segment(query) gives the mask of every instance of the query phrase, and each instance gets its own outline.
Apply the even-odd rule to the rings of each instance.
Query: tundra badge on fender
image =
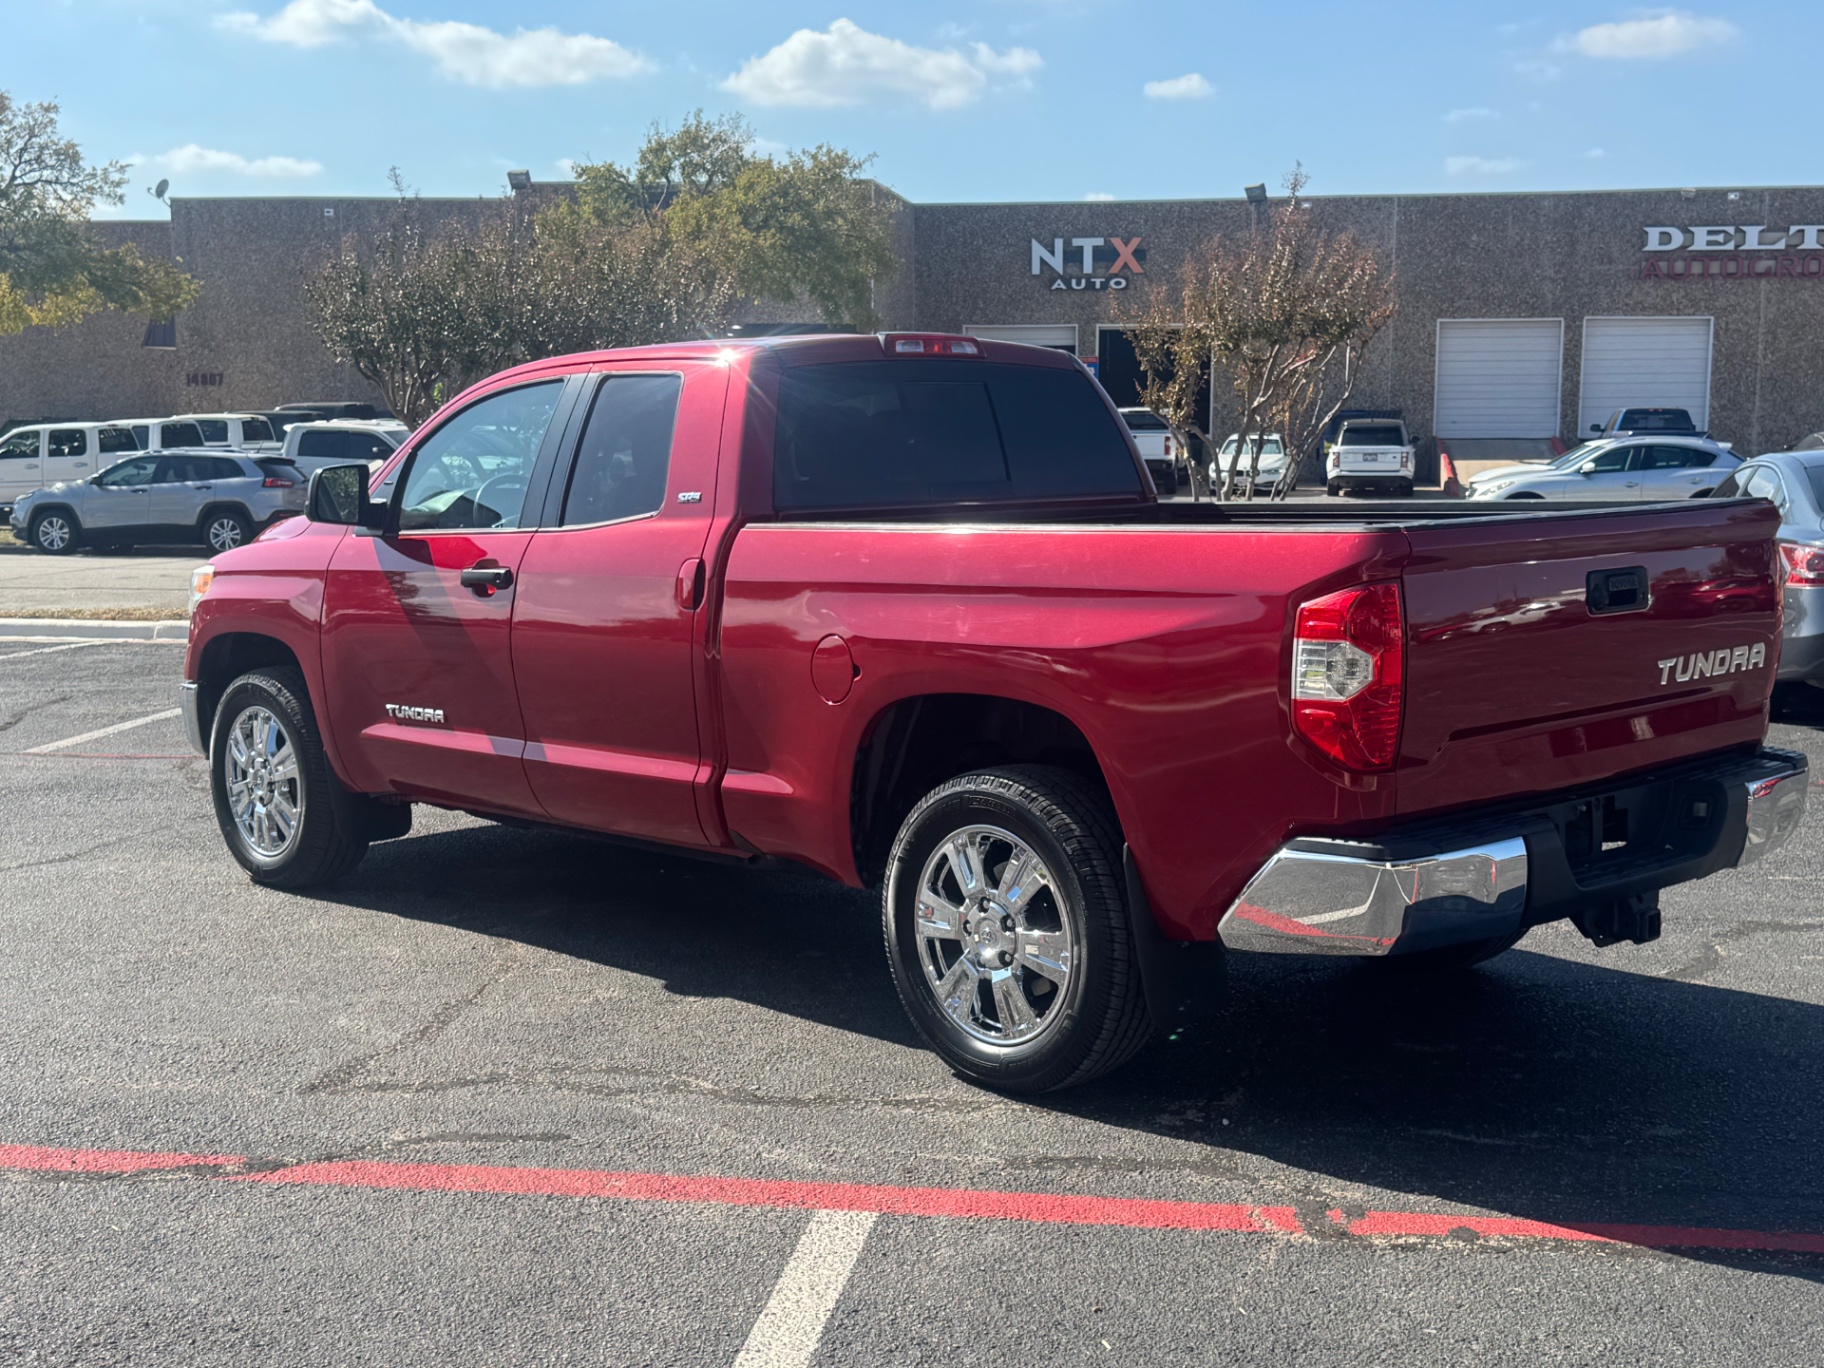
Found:
[[[1671,682],[1688,682],[1693,679],[1754,669],[1766,664],[1766,648],[1764,642],[1749,646],[1723,647],[1711,652],[1699,653],[1657,661],[1661,686]]]
[[[416,706],[387,703],[385,707],[390,716],[395,720],[425,722],[441,724],[445,722],[444,710]]]

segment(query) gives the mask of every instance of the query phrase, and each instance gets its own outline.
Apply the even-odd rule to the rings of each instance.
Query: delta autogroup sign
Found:
[[[1824,224],[1794,225],[1783,228],[1759,225],[1646,226],[1639,280],[1791,280],[1824,278]]]
[[[1146,252],[1140,236],[1125,237],[1110,235],[1040,238],[1030,238],[1030,275],[1049,282],[1050,290],[1122,291],[1129,288],[1133,278],[1143,275]]]

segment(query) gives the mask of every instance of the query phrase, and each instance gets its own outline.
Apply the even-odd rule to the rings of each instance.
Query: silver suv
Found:
[[[216,553],[244,544],[275,520],[304,511],[306,478],[287,462],[224,453],[217,449],[148,453],[123,460],[89,479],[60,483],[22,496],[15,502],[10,519],[14,536],[47,554],[67,554],[83,544],[203,543]]]

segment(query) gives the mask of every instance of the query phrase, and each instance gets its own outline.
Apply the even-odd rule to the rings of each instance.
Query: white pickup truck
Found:
[[[1380,489],[1401,498],[1413,495],[1415,450],[1403,422],[1395,419],[1351,419],[1343,422],[1334,441],[1325,449],[1327,494],[1334,496],[1351,489]]]

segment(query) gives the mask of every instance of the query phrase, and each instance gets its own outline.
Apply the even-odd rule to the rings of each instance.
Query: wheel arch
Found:
[[[891,845],[907,814],[926,793],[945,781],[975,769],[1012,764],[1045,764],[1072,771],[1108,791],[1108,779],[1087,735],[1077,723],[1054,708],[1013,697],[973,693],[931,693],[900,698],[882,707],[865,726],[853,758],[850,789],[850,835],[856,870],[863,884],[874,884],[882,874]]]
[[[221,513],[229,513],[237,515],[244,520],[251,529],[257,529],[260,525],[260,520],[254,516],[244,503],[237,500],[225,499],[210,502],[204,506],[198,516],[196,523],[199,533],[205,530],[210,519]]]
[[[206,743],[213,730],[216,708],[229,685],[242,674],[265,666],[294,669],[305,679],[308,691],[309,676],[296,653],[279,638],[258,633],[237,631],[218,634],[204,644],[199,659],[196,677],[199,730]]]

